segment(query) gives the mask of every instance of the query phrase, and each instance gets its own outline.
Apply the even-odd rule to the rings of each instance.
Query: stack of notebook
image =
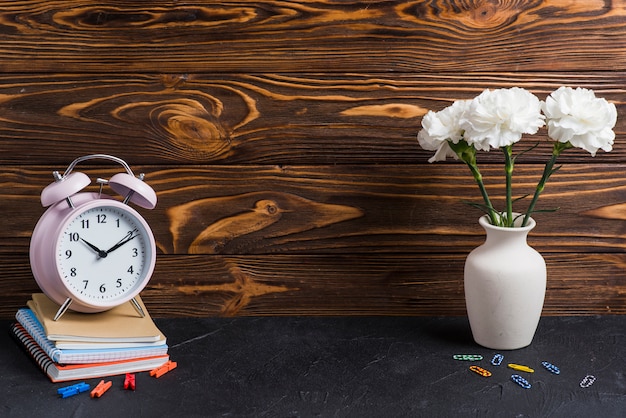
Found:
[[[53,382],[92,378],[151,370],[160,366],[167,362],[169,358],[166,338],[154,324],[140,298],[135,297],[146,314],[142,319],[130,303],[126,303],[105,312],[88,314],[68,311],[55,322],[53,318],[59,307],[43,294],[33,294],[26,308],[19,309],[16,315],[17,322],[11,326],[11,331],[14,336],[24,347]]]

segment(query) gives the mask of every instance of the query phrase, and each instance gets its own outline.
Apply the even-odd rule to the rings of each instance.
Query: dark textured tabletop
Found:
[[[179,416],[186,417],[527,417],[626,417],[626,316],[597,317],[543,317],[531,346],[520,350],[499,352],[505,358],[499,367],[490,364],[497,351],[483,348],[473,343],[466,318],[382,317],[293,317],[156,319],[157,324],[168,338],[172,360],[179,364],[176,369],[158,379],[143,373],[137,374],[135,392],[123,389],[123,376],[111,377],[114,386],[100,398],[91,399],[87,393],[64,399],[58,397],[55,390],[69,383],[52,384],[8,334],[9,321],[4,321],[5,332],[0,333],[2,359],[0,401],[0,415],[4,417],[96,417],[100,416],[139,417]],[[473,362],[454,360],[454,354],[479,354],[484,360]],[[517,372],[508,368],[507,363],[525,364],[534,369],[534,373]],[[514,373],[524,376],[532,386],[528,390],[511,380]],[[479,376],[468,368],[477,365],[492,372],[490,377]],[[557,376],[541,366],[543,360],[560,367]],[[591,386],[581,387],[581,381],[590,374],[596,378]],[[95,385],[99,379],[90,379],[88,383]]]

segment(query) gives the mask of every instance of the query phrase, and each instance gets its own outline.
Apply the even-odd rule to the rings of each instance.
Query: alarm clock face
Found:
[[[92,306],[111,306],[127,301],[136,295],[145,285],[151,276],[155,262],[155,251],[153,235],[144,219],[133,209],[116,201],[104,201],[100,200],[80,206],[60,227],[55,248],[55,260],[58,276],[67,290],[73,294],[75,299]]]

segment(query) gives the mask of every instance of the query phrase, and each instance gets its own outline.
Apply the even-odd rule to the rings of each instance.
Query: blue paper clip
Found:
[[[527,389],[531,388],[531,384],[525,379],[522,376],[515,374],[511,376],[511,379],[519,385],[524,388]]]
[[[456,354],[458,355],[453,355],[453,359],[457,360],[470,361],[479,361],[483,359],[483,356],[479,355],[469,354]]]
[[[556,366],[546,361],[544,361],[540,364],[549,371],[555,374],[560,374],[560,369]]]
[[[497,366],[501,365],[502,362],[504,358],[505,357],[501,354],[495,354],[491,362],[492,365]]]
[[[595,381],[596,380],[595,376],[591,375],[586,375],[580,383],[580,387],[583,388],[587,388],[591,386]]]
[[[60,388],[56,391],[63,399],[64,398],[70,397],[89,390],[91,385],[81,382],[76,384]]]

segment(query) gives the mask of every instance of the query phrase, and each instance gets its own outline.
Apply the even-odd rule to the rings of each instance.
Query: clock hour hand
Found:
[[[133,230],[128,232],[122,240],[121,240],[106,251],[107,254],[117,249],[123,245],[137,236],[138,235],[132,235],[137,232],[138,232],[137,229],[133,229]]]
[[[101,250],[97,247],[91,243],[87,241],[83,238],[80,238],[82,241],[97,253],[99,257],[104,258],[107,256],[108,252],[108,251]]]

